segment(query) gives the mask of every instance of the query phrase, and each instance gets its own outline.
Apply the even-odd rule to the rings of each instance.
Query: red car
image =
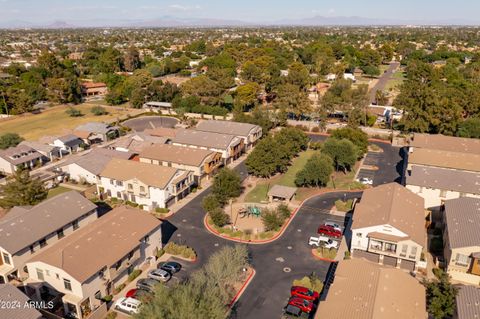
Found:
[[[319,293],[311,290],[307,288],[299,286],[293,286],[291,289],[291,296],[294,297],[299,297],[308,301],[315,301],[319,299]]]
[[[288,302],[288,305],[291,305],[297,307],[303,311],[301,312],[309,313],[313,310],[314,306],[313,302],[309,301],[306,300],[299,297],[291,297]]]
[[[151,293],[147,291],[142,289],[134,288],[135,289],[131,289],[126,293],[125,297],[128,297],[133,298],[138,300],[143,299],[148,299],[152,297],[152,295]]]
[[[322,234],[330,237],[341,238],[342,236],[342,232],[335,228],[331,226],[327,225],[320,225],[317,230],[318,234]]]

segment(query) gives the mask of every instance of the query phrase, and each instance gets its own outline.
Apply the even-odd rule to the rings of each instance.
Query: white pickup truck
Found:
[[[331,248],[337,248],[338,246],[338,242],[331,239],[327,237],[323,236],[317,236],[319,237],[311,236],[309,240],[309,245],[311,246],[315,246],[320,247],[321,245],[326,248],[330,249]]]

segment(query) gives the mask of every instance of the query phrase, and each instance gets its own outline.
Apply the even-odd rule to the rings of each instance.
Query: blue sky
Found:
[[[0,0],[0,20],[20,20],[36,22],[59,20],[118,19],[150,19],[168,15],[176,17],[189,18],[195,17],[206,18],[235,19],[251,22],[265,22],[283,19],[293,19],[309,17],[318,15],[327,16],[358,16],[372,18],[424,20],[462,19],[480,23],[480,0],[458,0],[454,1],[440,0],[406,0],[400,1],[378,0],[245,0],[238,1],[224,0],[184,0],[180,1],[160,0],[52,0]]]

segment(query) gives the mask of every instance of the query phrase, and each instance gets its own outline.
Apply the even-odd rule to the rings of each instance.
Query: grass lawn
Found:
[[[66,192],[71,191],[71,189],[60,186],[53,188],[48,191],[48,195],[47,198],[50,198],[55,196]]]
[[[119,117],[124,117],[128,114],[133,116],[144,111],[135,109],[120,108],[109,106],[104,106],[109,113],[107,115],[97,116],[93,115],[90,110],[94,104],[84,103],[73,107],[81,111],[84,115],[80,117],[71,117],[65,113],[67,106],[56,106],[46,110],[39,114],[25,114],[6,119],[0,120],[0,135],[9,132],[17,133],[27,140],[37,140],[44,136],[62,135],[68,133],[77,126],[84,123],[92,121],[109,122],[116,121]]]
[[[269,185],[267,184],[258,184],[246,195],[244,201],[246,202],[259,203],[267,200],[267,195],[269,187]]]
[[[310,158],[316,151],[312,150],[308,150],[300,153],[299,156],[294,159],[291,166],[289,167],[287,172],[281,176],[277,182],[274,184],[278,184],[286,186],[295,187],[296,187],[295,182],[295,177],[298,172],[302,169]]]

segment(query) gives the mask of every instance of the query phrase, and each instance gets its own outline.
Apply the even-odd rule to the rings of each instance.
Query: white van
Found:
[[[127,297],[124,297],[120,298],[115,302],[114,309],[131,314],[137,314],[142,303],[138,300],[133,298]]]

